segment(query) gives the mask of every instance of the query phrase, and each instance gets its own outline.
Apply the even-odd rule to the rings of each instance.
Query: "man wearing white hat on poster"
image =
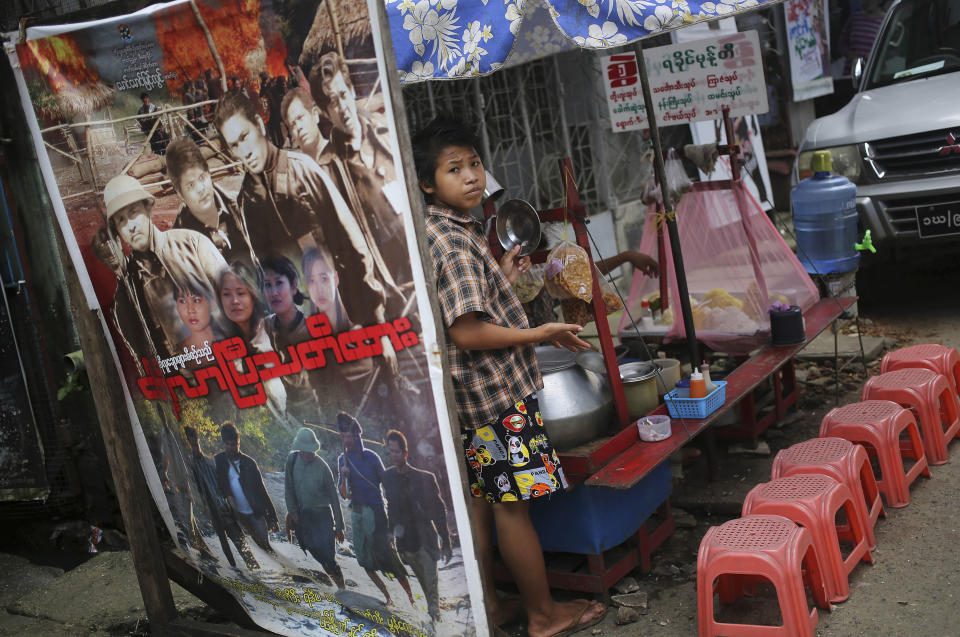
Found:
[[[162,231],[155,227],[151,220],[151,211],[155,200],[136,179],[127,175],[119,175],[108,182],[104,190],[104,202],[106,207],[107,229],[112,239],[119,238],[130,247],[131,251],[123,280],[143,320],[144,325],[158,355],[168,357],[174,353],[187,330],[177,312],[175,296],[177,288],[190,287],[207,291],[211,300],[216,298],[216,286],[220,272],[228,266],[217,248],[207,237],[196,231],[181,229]],[[138,356],[152,356],[154,352],[137,352]]]

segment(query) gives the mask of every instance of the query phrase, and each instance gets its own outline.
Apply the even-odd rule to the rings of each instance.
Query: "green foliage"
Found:
[[[282,461],[288,451],[293,435],[289,431],[294,425],[284,423],[282,418],[274,415],[267,407],[263,406],[234,411],[232,418],[216,419],[210,404],[206,399],[182,400],[181,425],[190,425],[197,429],[201,450],[208,455],[214,455],[223,450],[219,431],[221,424],[227,420],[232,420],[239,433],[241,451],[255,459],[262,470],[275,470],[282,465]]]

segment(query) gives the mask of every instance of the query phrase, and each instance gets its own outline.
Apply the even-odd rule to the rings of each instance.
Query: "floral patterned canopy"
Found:
[[[599,49],[618,46],[697,22],[733,15],[777,0],[516,0],[385,0],[401,81],[415,82],[433,79],[454,79],[488,74],[502,67],[519,39],[525,16],[542,4],[558,30],[576,47]],[[533,41],[546,41],[552,49],[543,54],[556,52],[558,35],[538,33]]]

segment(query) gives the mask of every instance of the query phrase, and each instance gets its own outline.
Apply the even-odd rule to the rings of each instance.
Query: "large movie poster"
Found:
[[[261,626],[286,635],[474,635],[479,584],[449,425],[441,406],[439,366],[424,348],[435,341],[385,82],[383,59],[366,4],[346,0],[192,0],[159,5],[132,15],[35,34],[15,50],[36,118],[65,220],[109,325],[148,453],[144,469],[176,541],[203,573],[232,591]]]

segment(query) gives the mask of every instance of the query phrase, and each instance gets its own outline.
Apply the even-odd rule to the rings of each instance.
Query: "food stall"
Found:
[[[72,291],[102,425],[110,433],[111,467],[130,532],[138,573],[152,622],[163,627],[175,616],[163,563],[178,564],[184,586],[215,588],[261,627],[284,634],[343,634],[373,623],[394,634],[485,634],[482,584],[471,538],[467,501],[460,486],[465,469],[457,444],[438,326],[436,294],[425,276],[421,210],[398,82],[471,76],[494,71],[512,47],[523,16],[521,3],[368,2],[369,16],[348,2],[319,4],[310,27],[283,33],[277,3],[193,0],[152,6],[140,12],[81,24],[25,29],[6,43],[52,209],[77,283]],[[224,288],[252,297],[261,292],[240,267],[226,276],[220,225],[207,236],[175,226],[191,213],[168,164],[156,157],[148,174],[134,175],[130,163],[149,147],[150,138],[130,143],[123,132],[151,114],[150,91],[168,120],[189,108],[197,151],[182,151],[210,173],[207,188],[240,195],[250,215],[267,201],[254,184],[268,163],[244,154],[220,164],[223,148],[198,128],[212,124],[202,110],[223,93],[238,106],[220,124],[290,158],[275,102],[286,78],[303,74],[288,63],[291,49],[315,65],[331,52],[330,41],[352,77],[353,105],[377,106],[387,121],[365,127],[391,156],[377,167],[398,226],[341,229],[364,240],[342,241],[339,256],[365,263],[396,297],[388,308],[339,262],[311,253],[317,240],[331,240],[338,221],[368,212],[355,191],[334,182],[307,156],[292,159],[305,170],[284,203],[297,213],[301,198],[327,218],[299,217],[297,233],[240,233],[234,242],[261,259],[279,251],[293,267],[277,273],[290,280],[335,265],[342,290],[312,299],[329,301],[332,317],[343,303],[358,325],[333,325],[323,310],[304,318],[310,337],[287,347],[266,346],[250,305],[235,310],[224,303]],[[582,555],[588,568],[550,574],[554,585],[602,593],[636,565],[648,566],[650,551],[671,532],[667,455],[707,427],[711,418],[675,418],[670,439],[641,444],[626,385],[650,388],[646,372],[622,380],[611,331],[600,318],[600,373],[563,358],[549,365],[551,379],[575,375],[601,397],[588,440],[569,440],[561,460],[577,487],[541,513],[563,519],[564,538],[543,534],[544,548]],[[353,551],[338,552],[321,578],[317,558],[295,543],[297,500],[286,495],[286,462],[302,453],[324,456],[339,476],[341,459],[365,446],[386,457],[384,437],[393,428],[403,429],[412,466],[435,469],[437,499],[446,509],[442,535],[459,539],[438,591],[449,602],[440,609],[413,597],[407,578],[374,578]],[[580,46],[606,49],[697,21],[733,15],[741,5],[697,1],[674,8],[629,0],[589,2],[549,1],[553,23]],[[217,528],[218,500],[203,467],[214,461],[220,483],[239,454],[248,454],[247,473],[261,473],[257,515],[278,530],[248,543]],[[539,212],[543,220],[567,222],[590,275],[588,314],[603,318],[607,310],[600,279],[592,275],[595,250],[569,158],[558,164],[566,197],[563,207]],[[674,206],[670,197],[653,213],[672,249],[672,284],[691,360],[700,360]],[[143,295],[154,276],[197,285],[160,288],[191,291],[229,333],[156,309],[171,299]],[[711,416],[737,404],[767,375],[785,366],[793,350],[767,348],[748,374],[727,377],[726,397]],[[360,392],[338,392],[348,383],[307,381],[317,398],[296,401],[300,371],[337,370],[352,363],[364,381]],[[645,111],[656,111],[640,47],[618,80],[642,89]],[[190,232],[192,262],[218,267],[184,272],[185,259],[163,252],[164,241]],[[59,139],[92,130],[85,169],[76,154],[61,152]],[[109,218],[136,203],[142,231],[117,232]],[[151,496],[175,548],[161,551],[146,502]],[[807,337],[824,328],[835,307],[808,310]],[[354,544],[365,529],[359,508],[349,501],[352,516],[342,535]],[[666,183],[656,119],[650,119],[657,179]],[[90,107],[48,122],[51,103]],[[345,400],[364,422],[341,422],[338,411]],[[350,592],[333,585],[339,569],[355,583]],[[158,253],[146,259],[141,239],[150,234]],[[256,90],[262,94],[252,109],[237,96]],[[648,530],[647,521],[659,507],[662,526]],[[278,297],[276,315],[297,302]],[[666,100],[673,117],[687,104]],[[607,408],[602,387],[604,371],[611,389]],[[286,227],[259,219],[256,230]],[[326,57],[335,77],[343,67]],[[367,401],[372,386],[381,400]]]
[[[743,315],[745,303],[752,317],[742,355],[756,349],[710,398],[709,406],[687,411],[675,400],[671,436],[660,442],[642,442],[635,422],[641,414],[630,412],[625,387],[664,385],[657,366],[650,377],[640,373],[632,384],[621,377],[599,275],[593,277],[582,307],[595,319],[602,359],[591,364],[548,351],[539,351],[547,393],[564,394],[573,416],[544,418],[551,437],[561,440],[558,450],[565,472],[580,484],[562,498],[535,504],[531,510],[545,550],[584,555],[584,562],[549,571],[551,585],[601,593],[635,566],[649,567],[650,552],[674,530],[669,508],[670,478],[667,456],[707,429],[716,418],[736,405],[753,438],[796,401],[797,387],[792,371],[792,355],[833,321],[850,302],[818,301],[814,287],[761,209],[743,187],[739,173],[739,146],[727,143],[710,150],[729,157],[733,178],[693,186],[705,228],[711,228],[710,210],[704,211],[704,198],[725,190],[727,218],[717,225],[736,229],[730,252],[742,257],[736,267],[748,275],[734,295],[722,288],[691,291],[677,218],[694,217],[683,210],[681,197],[669,187],[649,212],[642,251],[661,255],[662,279],[658,286],[663,310],[671,306],[674,317],[646,331],[684,340],[690,361],[701,361],[696,327],[712,302]],[[660,50],[617,51],[607,68],[612,98],[628,106],[622,129],[650,128],[657,185],[669,184],[658,126],[700,119],[722,120],[728,139],[733,139],[731,116],[765,111],[767,98],[756,99],[764,81],[755,38],[739,33],[725,39],[665,47],[653,65],[644,59]],[[437,49],[426,48],[428,31],[416,29],[424,15],[388,12],[402,78],[406,82],[454,79],[493,72],[512,45],[501,38],[498,10],[476,8],[457,15],[485,25],[483,55],[465,55],[465,66],[446,68]],[[711,18],[712,3],[701,4],[699,13],[658,8],[643,22],[619,12],[605,21],[583,3],[549,3],[555,25],[583,48],[613,48],[694,21]],[[537,211],[540,222],[562,222],[586,254],[590,272],[601,255],[592,250],[588,212],[581,202],[570,160],[562,159],[558,167],[564,191],[564,206]],[[806,316],[803,338],[787,347],[770,347],[767,307],[782,300],[799,306]],[[759,383],[772,378],[777,402],[773,412],[758,419],[753,394]],[[635,330],[639,319],[632,289],[622,323]],[[792,294],[781,294],[783,271],[768,266],[786,263],[795,283]],[[497,234],[500,219],[489,230],[490,247],[496,256],[502,252],[504,233]],[[656,70],[655,90],[671,98],[653,101],[648,69]],[[545,250],[531,254],[534,264],[555,261]],[[494,202],[489,199],[483,210],[488,219],[498,214]],[[659,510],[661,522],[655,530],[648,528],[648,519]],[[698,82],[715,90],[708,96],[692,89]],[[731,273],[735,270],[719,256],[720,272]],[[667,414],[662,404],[651,411],[652,417]],[[454,17],[437,8],[438,20]],[[596,399],[609,387],[608,402]],[[699,66],[703,76],[687,77]],[[730,16],[742,7],[724,7]],[[698,261],[697,271],[711,267]],[[768,227],[761,227],[757,210]],[[409,34],[410,46],[401,38]]]

